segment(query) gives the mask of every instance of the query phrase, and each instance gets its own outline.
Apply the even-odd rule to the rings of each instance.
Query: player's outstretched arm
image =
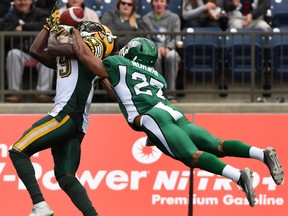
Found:
[[[75,29],[73,29],[72,32],[73,42],[73,46],[74,52],[78,59],[80,61],[84,64],[85,64],[88,69],[94,74],[103,78],[108,78],[109,76],[103,64],[101,59],[97,57],[92,55],[91,51],[87,45],[84,42],[80,34],[79,30]]]
[[[30,48],[30,55],[36,60],[40,62],[46,66],[53,69],[56,69],[56,57],[49,53],[47,49],[47,41],[49,37],[49,33],[46,29],[42,29],[33,42],[31,47]]]
[[[111,83],[110,83],[108,78],[105,78],[100,81],[102,86],[106,91],[112,100],[117,101],[115,92],[114,91],[111,85]]]
[[[48,51],[52,54],[56,56],[65,56],[71,58],[75,57],[75,56],[72,44],[68,42],[67,43],[63,43],[59,41],[57,37],[58,35],[58,31],[50,31],[50,35],[47,46],[48,47]]]

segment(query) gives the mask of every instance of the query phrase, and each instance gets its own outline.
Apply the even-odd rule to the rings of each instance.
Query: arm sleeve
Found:
[[[115,29],[114,20],[114,14],[113,16],[114,11],[108,11],[104,13],[101,19],[101,23],[109,27],[112,32],[115,31],[116,27]]]
[[[230,12],[236,9],[236,7],[233,3],[233,0],[224,0],[223,3],[223,8],[226,12]]]
[[[138,30],[143,31],[149,31],[150,29],[148,25],[144,22],[142,18],[137,18],[137,20]]]
[[[265,16],[267,12],[267,10],[269,6],[269,4],[267,0],[259,0],[258,3],[258,4],[254,10],[252,12],[253,19],[256,19],[262,15]]]
[[[180,19],[176,13],[175,16],[172,17],[171,22],[171,27],[173,27],[169,30],[175,32],[180,32],[181,30],[181,23]],[[165,46],[171,49],[175,49],[176,40],[177,41],[179,41],[181,37],[179,36],[181,35],[174,37],[172,37],[170,41],[167,41],[167,46]]]
[[[182,4],[182,15],[184,20],[189,20],[197,18],[199,15],[206,11],[205,6],[204,4],[201,5],[196,8],[191,8],[193,7],[189,5],[186,9],[185,6],[187,4],[185,0],[184,0]]]
[[[19,25],[19,21],[18,17],[11,13],[9,13],[4,16],[4,17],[0,22],[0,30],[3,31],[14,31],[16,27],[17,26]]]
[[[23,31],[40,31],[45,23],[47,17],[48,19],[49,15],[45,10],[39,9],[37,8],[35,11],[35,20],[30,22],[26,22],[23,26]]]

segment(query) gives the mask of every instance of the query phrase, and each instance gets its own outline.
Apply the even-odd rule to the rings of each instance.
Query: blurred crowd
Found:
[[[110,28],[112,32],[119,32],[123,31],[140,32],[154,41],[158,49],[159,55],[159,59],[156,65],[156,69],[163,74],[167,81],[168,85],[168,93],[167,97],[172,101],[177,101],[176,95],[172,93],[177,87],[176,83],[182,56],[178,51],[182,44],[176,43],[181,39],[170,35],[159,34],[165,32],[172,32],[179,33],[185,28],[212,27],[219,28],[224,31],[229,28],[258,28],[264,31],[269,31],[271,26],[267,12],[270,7],[269,0],[184,0],[180,1],[160,0],[152,0],[148,1],[140,0],[122,0],[110,1],[113,5],[108,10],[99,12],[99,8],[91,7],[91,1],[77,0],[61,0],[61,11],[73,6],[81,6],[84,10],[84,19],[103,23]],[[29,54],[29,47],[32,42],[31,37],[14,37],[5,39],[5,65],[7,89],[13,92],[4,99],[8,102],[18,103],[22,101],[22,96],[18,91],[23,88],[23,74],[27,65],[31,65],[37,70],[37,79],[35,101],[40,102],[52,102],[53,96],[41,92],[46,92],[53,89],[54,71],[35,61]],[[45,21],[54,5],[55,0],[2,0],[0,4],[0,31],[40,31]],[[134,36],[132,35],[119,35],[116,40],[113,52],[115,54]],[[94,0],[96,5],[106,0]],[[176,7],[181,9],[176,13]]]

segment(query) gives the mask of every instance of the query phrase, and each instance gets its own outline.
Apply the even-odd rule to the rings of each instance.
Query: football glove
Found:
[[[45,29],[48,31],[50,31],[53,27],[54,26],[59,24],[60,14],[60,4],[58,0],[56,0],[55,4],[51,12],[51,13],[50,17],[46,19],[46,22],[43,27]]]

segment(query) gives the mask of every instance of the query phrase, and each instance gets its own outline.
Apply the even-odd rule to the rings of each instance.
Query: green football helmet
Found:
[[[158,57],[158,51],[154,43],[150,40],[146,38],[141,37],[137,37],[129,41],[127,45],[126,45],[120,50],[119,55],[136,62],[152,67],[154,67],[155,64]]]

